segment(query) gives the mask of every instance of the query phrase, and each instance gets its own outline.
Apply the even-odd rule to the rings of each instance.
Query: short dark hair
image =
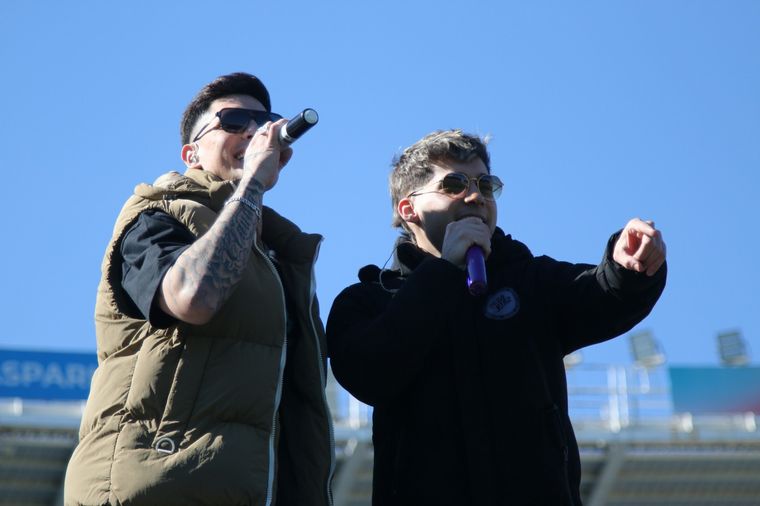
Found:
[[[476,158],[480,158],[490,174],[490,157],[486,147],[487,141],[477,136],[465,133],[458,129],[434,131],[404,150],[400,156],[395,157],[392,163],[393,168],[389,178],[389,187],[393,209],[392,226],[406,228],[405,223],[397,211],[398,203],[416,189],[426,184],[434,174],[430,164],[449,161],[468,162]]]
[[[238,72],[221,76],[204,86],[196,95],[188,105],[183,113],[180,125],[181,140],[183,145],[190,143],[191,133],[197,121],[209,108],[212,102],[220,98],[232,95],[248,95],[259,101],[267,111],[271,113],[271,105],[269,93],[260,79],[253,75],[242,72]]]

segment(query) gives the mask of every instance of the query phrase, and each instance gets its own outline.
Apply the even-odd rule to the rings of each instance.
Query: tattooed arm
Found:
[[[200,325],[208,322],[225,302],[235,286],[241,279],[254,244],[261,231],[261,223],[253,209],[239,201],[232,201],[222,209],[216,221],[207,232],[180,255],[164,277],[158,293],[158,303],[164,312],[186,323]],[[281,125],[279,121],[265,132],[256,134],[247,149],[241,179],[232,197],[241,197],[253,202],[261,209],[264,193],[276,184],[279,172],[293,154],[289,148],[281,150],[277,143],[277,133]]]

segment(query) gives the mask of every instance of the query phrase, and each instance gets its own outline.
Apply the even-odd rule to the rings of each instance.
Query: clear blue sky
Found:
[[[760,1],[601,1],[507,2],[503,1],[263,2],[73,2],[5,0],[0,5],[0,166],[7,176],[0,211],[2,217],[0,347],[94,351],[93,308],[101,258],[120,207],[135,185],[169,170],[181,170],[178,122],[184,107],[201,85],[221,74],[242,69],[259,75],[271,90],[274,109],[288,117],[309,106],[320,111],[320,125],[295,145],[295,156],[264,201],[305,229],[325,235],[318,265],[318,290],[324,318],[337,292],[354,281],[361,265],[385,262],[394,239],[386,181],[392,156],[431,130],[456,127],[491,137],[492,168],[506,183],[499,205],[499,226],[538,253],[569,261],[599,261],[608,236],[634,216],[655,220],[667,241],[670,273],[666,292],[649,318],[639,326],[655,333],[671,363],[717,365],[715,334],[721,330],[740,329],[752,348],[754,364],[760,364],[760,280],[758,227],[760,201]],[[586,361],[630,363],[626,337],[585,350]]]

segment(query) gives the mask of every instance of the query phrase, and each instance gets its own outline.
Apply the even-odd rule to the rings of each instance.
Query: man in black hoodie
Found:
[[[574,264],[533,256],[527,247],[496,227],[496,201],[503,183],[490,172],[489,154],[482,139],[455,130],[434,132],[405,150],[395,163],[390,179],[395,225],[402,228],[393,271],[368,265],[359,271],[360,282],[345,289],[335,300],[326,327],[332,367],[338,381],[358,399],[373,406],[373,439],[375,455],[373,505],[580,505],[580,461],[578,448],[569,417],[563,357],[579,348],[613,338],[631,329],[650,312],[666,283],[665,245],[653,222],[634,219],[609,239],[600,265]],[[465,253],[473,245],[482,247],[486,260],[488,287],[486,294],[473,297],[466,288]]]

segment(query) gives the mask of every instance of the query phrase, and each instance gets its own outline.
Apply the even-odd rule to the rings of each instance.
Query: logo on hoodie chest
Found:
[[[487,301],[484,308],[484,314],[487,318],[497,320],[503,320],[513,317],[519,310],[519,298],[514,290],[510,288],[502,288],[490,296]]]

